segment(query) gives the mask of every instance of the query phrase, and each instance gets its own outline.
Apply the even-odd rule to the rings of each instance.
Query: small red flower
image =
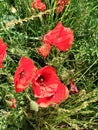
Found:
[[[46,5],[40,0],[34,0],[36,1],[32,2],[32,7],[35,9],[39,9],[37,10],[44,11],[46,9]]]
[[[0,68],[4,68],[3,67],[2,63],[5,57],[6,53],[7,44],[5,42],[4,44],[1,38],[0,41]]]
[[[60,82],[59,81],[58,87],[54,94],[52,96],[43,98],[39,98],[37,101],[38,105],[41,107],[48,107],[50,105],[55,104],[59,104],[63,101],[64,101],[68,98],[69,94],[68,88],[65,86]]]
[[[35,76],[32,81],[34,94],[36,98],[37,97],[38,98],[37,102],[40,107],[47,107],[52,104],[58,104],[64,100],[67,99],[68,95],[68,91],[67,87],[62,84],[59,79],[56,73],[56,71],[53,67],[49,66],[46,66],[38,70],[37,71],[35,75]]]
[[[51,44],[43,44],[39,49],[38,47],[38,51],[45,59],[49,54],[52,46],[49,45]]]
[[[58,23],[54,29],[50,31],[45,35],[43,40],[44,42],[45,43],[50,44],[55,46],[61,51],[66,51],[70,48],[73,43],[74,39],[73,31],[69,28],[65,28],[62,24],[63,23],[59,22]]]
[[[14,78],[15,91],[17,92],[21,92],[27,88],[27,87],[30,83],[32,79],[33,78],[37,68],[35,67],[33,61],[31,59],[24,57],[23,56],[20,60],[19,65],[15,73]]]
[[[75,83],[73,83],[72,79],[70,82],[70,93],[78,93],[79,91]]]
[[[57,9],[58,13],[61,13],[66,5],[68,4],[70,0],[58,0],[57,3],[58,8]]]

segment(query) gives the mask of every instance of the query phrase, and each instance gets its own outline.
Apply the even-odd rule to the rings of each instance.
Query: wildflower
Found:
[[[62,101],[67,98],[68,94],[68,92],[67,87],[62,84],[59,79],[56,73],[56,71],[53,67],[49,66],[46,66],[38,70],[37,71],[35,75],[35,76],[32,81],[34,94],[36,98],[37,97],[38,98],[37,102],[40,107],[47,107],[52,104],[54,103],[58,103],[57,104],[61,102]]]
[[[43,98],[44,97],[48,97],[54,94],[58,87],[58,82],[59,82],[56,72],[54,68],[50,66],[46,66],[42,68],[38,70],[37,69],[35,76],[32,81],[33,85],[34,95],[37,97]]]
[[[34,2],[32,2],[32,7],[35,9],[39,9],[37,10],[44,11],[46,9],[46,5],[40,0],[34,0]]]
[[[49,45],[51,44],[43,44],[39,49],[38,47],[38,51],[45,59],[49,54],[52,46]]]
[[[70,0],[57,0],[57,7],[58,5],[57,9],[58,13],[61,13],[66,5],[68,4]]]
[[[4,68],[3,67],[2,63],[5,57],[6,53],[7,44],[5,42],[4,44],[1,38],[0,41],[0,68]]]
[[[70,82],[70,93],[78,93],[79,91],[75,83],[73,83],[72,79]]]
[[[15,73],[14,78],[15,91],[17,92],[21,92],[27,88],[27,87],[30,83],[36,71],[36,67],[34,65],[33,61],[31,59],[24,57],[23,56],[20,60],[19,65]]]
[[[44,43],[50,44],[55,46],[56,47],[61,51],[66,51],[70,48],[73,43],[74,39],[73,31],[69,28],[65,28],[62,24],[63,23],[59,22],[58,23],[54,29],[50,31],[46,34],[45,35],[43,39]]]

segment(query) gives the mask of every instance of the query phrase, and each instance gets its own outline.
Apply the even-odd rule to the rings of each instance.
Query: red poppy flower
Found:
[[[61,51],[66,51],[70,48],[73,43],[74,37],[73,32],[70,28],[66,28],[61,24],[63,23],[59,22],[58,23],[54,29],[50,31],[45,35],[43,40],[44,42],[45,43],[50,44],[55,46]]]
[[[36,98],[37,97],[38,98],[37,102],[40,107],[47,107],[52,104],[58,104],[64,100],[68,98],[68,94],[69,94],[67,87],[62,84],[59,79],[56,73],[56,71],[53,67],[49,66],[46,66],[38,70],[37,71],[35,75],[35,76],[32,81],[34,94]]]
[[[70,0],[58,0],[57,3],[58,8],[57,9],[58,13],[61,13],[66,5],[68,4]]]
[[[4,44],[1,38],[0,41],[0,68],[4,68],[3,67],[2,63],[5,57],[6,53],[7,44],[5,42]]]
[[[59,82],[57,90],[55,92],[52,96],[43,98],[39,98],[37,101],[38,105],[41,107],[48,107],[50,105],[55,104],[59,104],[63,101],[67,99],[69,95],[69,92],[66,86],[65,86],[60,82]]]
[[[51,44],[43,44],[39,49],[38,47],[38,51],[45,59],[49,54],[52,46],[49,45]]]
[[[36,1],[32,2],[32,7],[35,9],[39,9],[40,11],[44,11],[46,9],[46,5],[40,0],[34,0]]]
[[[57,76],[56,72],[54,68],[50,66],[46,66],[38,70],[37,71],[35,75],[35,76],[32,81],[34,93],[35,97],[44,98],[45,97],[49,97],[53,95],[57,89],[58,87],[59,80]]]
[[[26,89],[29,84],[31,81],[36,71],[36,66],[35,68],[34,64],[32,60],[25,57],[22,57],[20,60],[19,65],[15,73],[14,78],[15,91],[17,92],[21,92]]]
[[[72,79],[70,82],[70,93],[78,93],[79,91],[75,83],[73,83]]]

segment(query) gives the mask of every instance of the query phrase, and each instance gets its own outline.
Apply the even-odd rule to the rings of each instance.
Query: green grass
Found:
[[[37,17],[32,20],[29,19],[30,16],[35,15],[35,16],[40,12],[32,10],[30,5],[32,1],[30,0],[0,0],[0,36],[3,40],[3,41],[8,43],[7,54],[6,58],[3,63],[4,67],[3,69],[0,69],[0,130],[25,130],[29,129],[36,130],[97,130],[98,128],[98,67],[98,31],[97,33],[98,28],[97,24],[98,22],[97,15],[98,9],[98,4],[97,0],[71,0],[70,4],[68,5],[60,15],[54,14],[53,11],[55,7],[56,0],[54,1],[46,0],[42,0],[46,3],[47,7],[50,11],[48,14]],[[20,94],[15,93],[14,88],[13,79],[14,73],[18,65],[19,59],[20,61],[21,56],[26,56],[32,59],[39,68],[44,66],[48,64],[53,66],[56,68],[58,76],[65,85],[69,86],[70,79],[73,79],[79,89],[79,93],[69,96],[68,100],[64,102],[58,107],[51,107],[43,109],[41,107],[38,112],[30,111],[29,107],[29,103],[24,93],[28,93],[33,100],[32,92],[28,89]],[[44,35],[48,31],[54,28],[59,20],[63,22],[63,26],[72,28],[75,36],[74,43],[68,52],[58,52],[54,46],[51,51],[50,55],[45,59],[40,56],[37,52],[37,48],[41,46],[42,42],[35,40],[35,37],[39,37]],[[17,101],[17,107],[13,110],[8,107],[5,102],[5,95],[13,94]],[[8,21],[15,20],[23,19],[28,18],[26,22],[19,23],[12,25],[8,28],[5,26]],[[17,9],[16,13],[12,13],[11,10],[12,6]]]

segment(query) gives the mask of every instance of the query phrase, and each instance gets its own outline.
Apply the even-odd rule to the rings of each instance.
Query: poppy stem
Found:
[[[26,93],[26,96],[29,101],[31,101],[31,100],[30,96]]]
[[[98,59],[90,66],[89,67],[80,77],[76,82],[76,83],[80,81],[81,79],[81,77],[82,79],[84,75],[95,65],[98,61]]]
[[[30,20],[34,20],[34,18],[37,18],[42,16],[50,12],[52,10],[46,10],[46,11],[38,13],[37,15],[33,15],[30,17],[29,17],[22,19],[13,20],[6,23],[5,24],[7,30],[10,26],[13,26],[17,24],[23,24],[23,22],[26,22]]]

